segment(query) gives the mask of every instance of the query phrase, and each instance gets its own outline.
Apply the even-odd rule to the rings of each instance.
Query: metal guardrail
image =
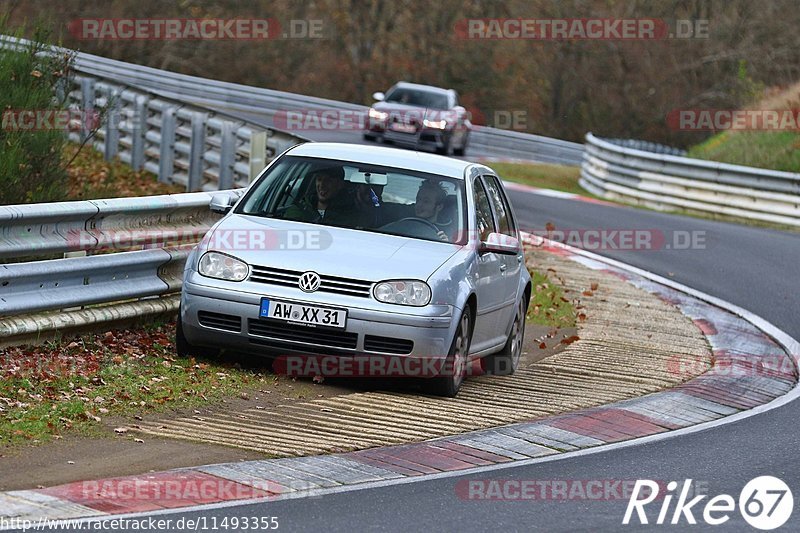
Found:
[[[654,142],[637,139],[605,138],[606,141],[616,145],[637,150],[654,153],[678,156],[686,156],[686,150]]]
[[[161,97],[205,107],[215,107],[233,115],[241,114],[271,116],[280,111],[336,110],[365,114],[368,108],[362,105],[197,77],[119,61],[85,53],[76,53],[74,69],[85,75],[111,80],[134,89],[153,92]],[[472,146],[493,157],[520,158],[558,164],[579,165],[582,159],[583,144],[525,133],[488,127],[477,127],[469,140]],[[0,35],[0,46],[18,46],[25,41]]]
[[[138,316],[145,310],[165,312],[173,309],[147,301],[154,298],[159,299],[179,291],[185,261],[190,251],[219,217],[208,209],[212,195],[205,193],[187,193],[177,195],[25,205],[0,206],[0,258],[25,261],[0,264],[0,337],[40,332],[70,324],[85,324],[120,318],[120,311],[110,312],[108,307],[81,309],[76,307],[112,303],[126,306],[126,316]],[[233,190],[215,193],[238,198],[242,190]],[[54,254],[66,254],[73,257],[47,259]],[[20,316],[43,311],[51,312],[32,316]]]
[[[221,112],[190,105],[182,100],[172,99],[145,89],[105,79],[97,69],[84,69],[79,66],[88,62],[85,54],[77,53],[75,57],[77,75],[70,78],[68,87],[60,87],[66,94],[68,107],[81,117],[79,126],[69,133],[70,141],[83,142],[92,131],[93,113],[98,113],[105,118],[89,142],[109,160],[116,156],[136,170],[146,170],[157,175],[161,182],[182,185],[188,191],[206,191],[244,187],[277,155],[294,145],[309,140],[300,136]],[[30,42],[6,36],[0,36],[0,46],[22,51]],[[52,51],[64,53],[63,49],[52,47]],[[128,70],[134,65],[122,63]]]
[[[749,167],[654,153],[624,147],[596,137],[590,133],[586,135],[585,151],[581,171],[580,184],[587,190],[601,197],[644,205],[661,210],[680,209],[731,216],[785,225],[800,226],[800,174]]]

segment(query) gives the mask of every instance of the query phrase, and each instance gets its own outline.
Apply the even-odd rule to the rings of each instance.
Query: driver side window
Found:
[[[491,208],[486,191],[480,179],[476,177],[473,181],[473,191],[476,214],[477,230],[480,240],[484,242],[489,234],[495,231]]]

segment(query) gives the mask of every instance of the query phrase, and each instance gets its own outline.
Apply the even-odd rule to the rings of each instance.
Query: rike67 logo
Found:
[[[661,505],[654,523],[658,525],[669,524],[697,524],[697,518],[701,517],[706,524],[716,526],[727,522],[737,507],[737,501],[729,494],[722,494],[712,497],[702,506],[701,502],[708,496],[700,494],[690,498],[692,491],[692,479],[685,480],[678,494],[678,482],[674,481],[667,482],[665,494],[660,494],[663,483],[645,479],[636,481],[624,515],[622,524],[627,525],[638,520],[639,524],[649,524],[653,518],[652,511],[649,517],[644,507],[658,499]],[[788,485],[778,478],[770,476],[760,476],[749,481],[742,490],[738,499],[738,511],[749,525],[760,530],[772,530],[784,525],[791,516],[793,508],[793,497]],[[678,497],[673,508],[674,496]]]

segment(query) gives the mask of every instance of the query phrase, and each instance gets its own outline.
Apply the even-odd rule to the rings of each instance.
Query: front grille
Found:
[[[206,327],[228,331],[237,332],[241,332],[241,318],[237,316],[215,313],[207,311],[198,311],[198,320],[200,324]]]
[[[369,335],[365,335],[364,346],[365,351],[374,352],[395,354],[402,355],[411,353],[414,345],[413,341],[409,340],[399,339]]]
[[[325,292],[352,296],[370,298],[373,282],[325,275],[320,275],[321,281],[320,287],[317,292]],[[291,287],[299,289],[298,282],[303,272],[276,268],[253,265],[249,280],[254,282]]]
[[[355,333],[328,329],[306,327],[270,320],[248,319],[248,331],[252,335],[300,343],[307,343],[337,348],[352,349],[356,348],[359,334]]]

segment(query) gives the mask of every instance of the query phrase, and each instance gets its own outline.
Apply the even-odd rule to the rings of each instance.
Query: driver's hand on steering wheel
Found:
[[[445,233],[441,230],[439,230],[438,232],[437,230],[437,235],[440,240],[445,242],[449,242],[449,239]]]

